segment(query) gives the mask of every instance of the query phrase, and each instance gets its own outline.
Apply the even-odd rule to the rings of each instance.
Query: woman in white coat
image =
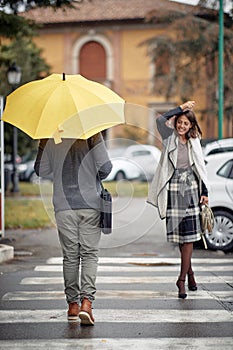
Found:
[[[180,274],[176,283],[178,290],[178,297],[183,299],[187,297],[185,289],[185,283],[186,275],[188,275],[188,289],[194,291],[198,289],[195,280],[191,264],[191,260],[193,248],[193,242],[201,240],[200,210],[200,205],[208,202],[207,177],[200,141],[201,131],[193,111],[195,101],[187,101],[179,107],[169,111],[162,115],[157,119],[157,126],[163,140],[163,148],[160,161],[150,188],[148,198],[148,202],[158,208],[161,219],[166,219],[167,241],[179,244],[181,255],[181,261]]]

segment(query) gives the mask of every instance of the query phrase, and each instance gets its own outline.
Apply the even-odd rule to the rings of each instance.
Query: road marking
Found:
[[[177,291],[171,292],[154,291],[142,290],[99,290],[96,294],[96,299],[128,299],[132,300],[149,299],[177,300]],[[42,300],[59,300],[64,299],[64,291],[18,291],[16,292],[9,292],[5,294],[2,298],[3,301],[19,301]],[[224,301],[233,302],[233,295],[232,291],[210,291],[199,290],[195,293],[190,292],[187,300],[191,300],[208,299],[206,300],[217,299]]]
[[[179,266],[143,266],[145,265],[139,266],[128,265],[126,266],[111,266],[99,265],[98,268],[98,272],[176,272],[179,270]],[[212,266],[209,268],[201,266],[195,266],[195,273],[198,272],[211,272],[215,271],[220,272],[233,272],[233,266]],[[40,272],[62,272],[63,270],[63,266],[61,265],[43,265],[39,266],[36,266],[34,270]]]
[[[180,259],[166,258],[100,258],[98,272],[106,272],[106,276],[97,276],[97,283],[104,284],[119,284],[119,288],[115,290],[97,290],[96,299],[109,300],[173,300],[176,309],[128,309],[94,309],[94,316],[97,324],[108,323],[117,323],[140,324],[163,323],[165,328],[167,323],[180,323],[181,325],[193,323],[193,327],[206,327],[205,322],[210,324],[225,322],[229,325],[233,320],[232,312],[219,308],[219,302],[233,302],[233,294],[230,290],[226,291],[213,291],[201,290],[201,284],[215,283],[219,285],[226,283],[233,283],[233,276],[226,276],[224,272],[233,270],[233,260],[227,259],[193,259],[196,272],[208,272],[209,276],[201,276],[197,273],[196,276],[199,287],[197,292],[188,292],[188,300],[181,300],[177,298],[177,289],[174,284],[177,276],[145,276],[143,272],[177,272],[180,264]],[[81,349],[92,348],[96,350],[128,349],[141,350],[161,349],[166,350],[178,350],[186,348],[192,350],[196,349],[207,350],[217,350],[221,348],[225,350],[232,350],[232,338],[228,337],[208,338],[154,338],[152,333],[151,338],[109,338],[101,339],[97,338],[81,339],[68,339],[28,340],[0,341],[0,349],[14,350],[49,349],[54,349],[58,350],[79,348]],[[27,309],[29,304],[25,303],[24,310],[0,310],[0,324],[26,324],[37,324],[41,328],[43,323],[67,323],[66,309],[39,310],[35,307],[31,310]],[[40,277],[26,278],[22,279],[21,284],[27,286],[37,285],[39,289],[51,289],[50,284],[63,284],[62,269],[62,258],[51,258],[48,265],[37,266],[34,271],[41,272],[60,272],[59,277],[50,276]],[[2,298],[4,306],[4,301],[34,301],[34,305],[37,300],[64,300],[65,296],[62,287],[60,291],[37,291],[19,291],[6,293]],[[207,309],[191,310],[189,300],[195,300],[195,304],[200,300],[206,300]],[[173,284],[170,292],[152,290],[156,289],[160,290],[161,283]],[[209,300],[216,300],[216,310],[207,307]],[[131,283],[135,283],[137,290],[123,290],[122,287],[129,288]],[[143,288],[143,284],[147,284],[144,288],[150,287],[151,290],[138,290],[139,288]],[[130,276],[122,276],[121,272],[127,272]],[[112,272],[119,272],[118,276],[112,276]],[[130,275],[131,272],[139,272],[134,276]],[[158,286],[148,286],[150,284],[158,284]],[[225,276],[218,276],[220,271]]]
[[[228,350],[232,350],[232,337],[205,337],[191,338],[141,338],[140,339],[134,338],[105,338],[77,339],[62,339],[54,340],[56,339],[44,340],[37,339],[23,340],[14,340],[0,341],[0,349],[14,350],[51,349],[61,350],[84,349],[107,350],[111,350],[115,349],[120,350],[130,349],[139,350],[149,350],[153,349],[174,350],[188,349],[192,350],[196,349],[205,350],[217,350],[221,349]]]
[[[173,283],[174,277],[168,276],[151,276],[143,277],[145,276],[140,277],[124,276],[97,276],[96,283],[99,284],[128,284],[150,284]],[[25,278],[21,280],[20,284],[28,284],[32,285],[37,284],[41,284],[45,285],[52,284],[63,284],[64,282],[63,277],[28,277],[30,278]],[[233,276],[198,276],[198,282],[206,284],[213,283],[224,283],[233,284]]]
[[[161,263],[176,264],[180,264],[180,258],[154,258],[150,257],[146,258],[140,258],[134,257],[130,258],[116,257],[110,258],[112,257],[100,257],[99,259],[99,263],[102,264],[109,264],[113,263],[122,264],[147,264],[157,264]],[[233,259],[226,259],[220,258],[216,259],[200,258],[192,258],[192,263],[195,264],[229,264],[233,265]],[[54,258],[50,258],[45,262],[48,264],[53,264],[57,265],[62,264],[64,258],[60,257],[52,257]]]
[[[117,291],[113,290],[107,290],[105,291],[97,291],[97,298],[108,299],[146,299],[157,299],[170,300],[174,299],[177,300],[177,292],[164,292],[150,291],[144,290],[146,291],[132,290],[134,291],[126,290]],[[188,300],[211,299],[218,299],[222,301],[233,302],[233,291],[206,291],[200,290],[194,293],[189,293]]]
[[[142,309],[138,310],[126,309],[95,309],[94,312],[95,318],[97,322],[133,323],[160,323],[164,322],[173,323],[200,323],[233,322],[233,313],[225,310],[172,310],[168,309],[162,310],[154,310]],[[47,322],[67,322],[66,310],[19,310],[1,310],[0,317],[0,323],[29,323],[34,322],[38,323]]]

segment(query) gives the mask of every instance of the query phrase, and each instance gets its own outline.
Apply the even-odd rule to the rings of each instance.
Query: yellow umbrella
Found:
[[[80,75],[67,75],[53,74],[46,78],[28,83],[18,88],[7,97],[6,106],[2,116],[2,120],[11,124],[22,130],[34,139],[49,138],[54,138],[56,142],[60,142],[61,138],[80,138],[85,139],[95,134],[100,131],[125,122],[124,115],[124,100],[110,89],[103,85],[89,80]]]

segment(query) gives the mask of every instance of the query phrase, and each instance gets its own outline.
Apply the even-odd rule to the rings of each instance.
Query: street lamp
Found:
[[[12,192],[15,193],[19,192],[18,182],[17,161],[16,163],[18,144],[18,132],[17,128],[13,125],[13,135],[12,156],[13,167],[12,180]],[[14,63],[8,68],[7,75],[8,82],[12,87],[12,92],[16,89],[19,84],[21,80],[22,73],[21,72],[21,68],[19,67]]]

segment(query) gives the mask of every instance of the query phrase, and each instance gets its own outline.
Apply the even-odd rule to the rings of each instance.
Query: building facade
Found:
[[[167,32],[166,24],[154,23],[146,20],[151,12],[155,10],[159,12],[169,8],[173,11],[179,11],[185,15],[193,7],[165,0],[126,0],[87,0],[71,9],[54,11],[50,9],[36,9],[24,14],[24,16],[31,18],[43,26],[39,29],[39,34],[35,39],[36,44],[43,49],[43,56],[51,67],[51,73],[81,74],[87,78],[104,84],[112,89],[127,101],[126,110],[126,125],[113,128],[108,131],[108,137],[129,136],[146,143],[157,144],[157,135],[155,125],[155,116],[183,102],[179,96],[173,96],[171,100],[160,94],[154,92],[154,77],[157,63],[148,54],[147,46],[145,42],[149,39]],[[199,119],[204,138],[212,138],[217,137],[217,125],[214,119],[210,125],[208,118]],[[205,86],[193,92],[189,99],[197,100],[197,112],[206,108],[206,99]]]

